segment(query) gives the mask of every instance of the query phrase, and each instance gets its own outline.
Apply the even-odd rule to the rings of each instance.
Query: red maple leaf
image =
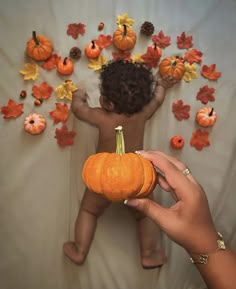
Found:
[[[182,100],[180,99],[176,102],[178,103],[173,103],[172,106],[172,113],[173,111],[175,118],[176,116],[176,119],[180,121],[184,119],[188,119],[190,116],[189,112],[191,107],[189,106],[191,105],[184,105]]]
[[[79,35],[79,34],[84,35],[85,31],[85,27],[87,26],[81,23],[72,23],[68,25],[67,34],[67,35],[71,35],[74,39],[77,39]]]
[[[192,47],[193,45],[192,40],[192,36],[188,36],[188,38],[185,33],[186,32],[181,32],[183,33],[179,36],[177,36],[177,47],[180,49],[187,49]]]
[[[201,87],[198,92],[196,98],[196,99],[201,101],[203,104],[207,104],[209,100],[210,101],[212,102],[215,101],[215,98],[213,94],[215,91],[215,89],[213,88],[208,87],[208,85],[204,85],[206,86]]]
[[[52,88],[50,85],[49,86],[45,80],[44,82],[42,82],[39,86],[33,85],[32,90],[32,96],[33,96],[38,99],[48,99],[50,97],[53,90],[53,86]]]
[[[24,105],[23,103],[17,104],[14,100],[10,99],[7,106],[3,106],[1,107],[1,111],[4,116],[2,116],[6,119],[11,118],[16,118],[20,116],[23,112],[23,110],[22,110]]]
[[[162,30],[161,30],[158,35],[153,35],[152,37],[152,41],[157,44],[160,48],[165,48],[169,46],[170,46],[171,42],[171,37],[169,36],[165,36]]]
[[[73,140],[76,133],[75,131],[69,131],[67,126],[63,124],[61,128],[56,128],[55,133],[55,137],[57,140],[58,145],[63,148],[70,145],[73,145],[74,141]]]
[[[154,43],[154,45],[152,46],[147,47],[147,52],[140,57],[145,61],[146,64],[152,68],[156,68],[161,57],[162,53],[161,49]]]
[[[202,59],[201,58],[203,54],[202,52],[197,50],[198,49],[192,48],[194,49],[189,50],[185,53],[184,60],[190,62],[188,63],[193,64],[194,62],[199,63],[201,63]]]
[[[101,49],[109,46],[110,44],[111,46],[112,40],[112,36],[110,35],[105,35],[101,34],[101,36],[100,34],[96,40],[95,38],[95,42]]]
[[[61,103],[55,103],[56,107],[56,109],[52,111],[49,112],[50,115],[54,118],[54,122],[55,124],[61,122],[66,122],[68,118],[69,114],[69,109],[67,105],[67,104],[62,105]]]
[[[206,78],[210,80],[216,80],[221,76],[221,72],[217,72],[216,69],[216,64],[213,64],[209,66],[205,65],[204,64],[201,71],[201,75]]]
[[[192,135],[190,141],[190,145],[194,147],[198,150],[202,150],[205,147],[210,146],[210,143],[208,139],[209,132],[207,131],[203,131],[200,129],[199,129],[192,133]]]
[[[113,60],[115,61],[121,59],[126,61],[130,61],[131,59],[131,54],[130,52],[126,52],[120,51],[118,52],[112,52]]]
[[[56,54],[52,54],[49,59],[42,64],[42,68],[49,70],[50,70],[56,67],[59,59],[61,58]]]

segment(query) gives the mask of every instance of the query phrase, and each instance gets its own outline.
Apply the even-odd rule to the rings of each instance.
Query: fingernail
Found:
[[[140,151],[135,151],[135,154],[139,154],[139,155],[145,152],[143,151],[145,150],[138,150]]]
[[[125,205],[127,205],[128,201],[128,199],[125,199],[124,202]]]

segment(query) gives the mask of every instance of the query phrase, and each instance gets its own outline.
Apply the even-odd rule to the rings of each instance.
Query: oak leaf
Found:
[[[79,35],[80,33],[80,35],[84,35],[86,29],[84,28],[87,26],[82,23],[72,23],[68,25],[67,34],[67,35],[71,35],[74,39],[77,39]]]
[[[23,110],[22,110],[24,105],[23,103],[17,104],[14,100],[10,99],[8,102],[8,105],[4,106],[1,107],[1,111],[4,116],[2,116],[6,119],[12,118],[16,118],[20,116],[23,112]]]
[[[52,91],[53,93],[53,87],[49,85],[48,84],[45,80],[44,82],[42,82],[38,87],[37,85],[33,85],[32,90],[32,96],[33,96],[37,99],[45,99],[43,100],[50,98],[51,96]]]
[[[70,80],[66,80],[55,88],[55,90],[56,94],[59,99],[63,99],[66,98],[71,101],[72,99],[72,93],[79,88]]]
[[[131,54],[132,53],[123,51],[119,51],[117,52],[112,52],[112,56],[113,56],[112,60],[115,61],[121,59],[126,61],[130,61],[131,59]]]
[[[212,102],[215,101],[215,98],[213,94],[215,92],[215,88],[209,87],[207,86],[209,85],[204,85],[206,86],[201,87],[198,92],[196,98],[198,100],[200,100],[203,104],[207,104],[209,100],[210,101]]]
[[[216,80],[221,76],[221,72],[217,72],[216,69],[216,64],[213,64],[209,66],[205,65],[204,64],[201,71],[201,75],[206,78],[210,80]]]
[[[165,36],[162,30],[161,30],[158,35],[153,35],[152,37],[152,41],[157,44],[160,48],[165,48],[171,45],[171,37],[169,36]]]
[[[142,55],[142,58],[147,65],[152,68],[156,68],[160,59],[162,54],[160,48],[158,50],[154,48],[153,47],[153,46],[148,46],[147,49],[146,53]]]
[[[54,136],[57,140],[58,145],[63,148],[70,145],[73,145],[74,141],[74,136],[75,138],[76,132],[74,131],[69,131],[67,126],[63,124],[61,128],[56,128],[55,132],[55,136]]]
[[[24,75],[24,80],[28,80],[32,79],[33,80],[37,79],[37,78],[39,74],[39,66],[35,63],[26,63],[25,65],[24,63],[24,68],[20,70],[20,73]]]
[[[50,70],[56,67],[58,62],[60,58],[57,54],[52,54],[49,59],[48,59],[42,64],[42,68],[48,70]]]
[[[198,75],[196,69],[197,71],[197,67],[196,64],[194,64],[184,63],[185,68],[185,72],[183,76],[183,80],[188,83],[192,81],[192,79],[194,79],[198,78]]]
[[[99,71],[102,67],[104,65],[108,63],[108,61],[106,57],[102,54],[101,53],[97,59],[90,59],[90,64],[89,62],[88,67],[94,70],[95,71]]]
[[[54,124],[61,122],[66,122],[68,118],[69,114],[69,106],[68,108],[67,104],[62,105],[61,103],[55,103],[56,107],[56,109],[52,111],[48,112],[50,113],[48,114],[52,116],[54,120]]]
[[[116,24],[117,24],[119,28],[123,27],[123,25],[126,25],[127,27],[131,27],[134,23],[135,22],[134,19],[130,18],[128,14],[129,13],[125,13],[121,15],[118,15],[116,19]]]
[[[202,52],[197,50],[198,49],[192,48],[194,49],[189,50],[185,53],[184,60],[190,63],[191,64],[195,63],[193,62],[200,63],[201,63],[202,59],[201,58],[203,54]]]
[[[102,49],[106,47],[107,47],[112,44],[112,37],[113,36],[109,35],[100,34],[97,39],[94,40],[97,45]]]
[[[190,141],[190,145],[194,147],[198,150],[200,151],[201,150],[205,147],[210,146],[210,143],[208,138],[209,134],[209,132],[208,131],[204,131],[200,129],[199,129],[192,133],[192,135]]]
[[[184,105],[182,100],[180,98],[177,102],[172,104],[172,111],[176,119],[180,121],[184,119],[188,119],[190,117],[190,113],[189,112],[191,107],[189,106],[191,105]]]
[[[185,32],[182,32],[180,36],[177,36],[177,47],[180,49],[187,49],[192,47],[193,45],[192,40],[192,36],[186,36]]]

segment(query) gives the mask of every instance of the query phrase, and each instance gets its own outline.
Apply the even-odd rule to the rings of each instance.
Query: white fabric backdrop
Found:
[[[235,73],[236,61],[236,0],[179,0],[173,1],[155,0],[137,1],[79,0],[40,0],[2,0],[0,8],[0,31],[1,35],[0,56],[1,71],[0,88],[1,93],[0,106],[6,105],[10,97],[19,102],[24,102],[24,114],[15,120],[5,120],[0,116],[0,146],[1,150],[0,173],[0,257],[0,288],[5,289],[107,289],[142,289],[146,288],[175,289],[201,289],[206,288],[195,268],[191,265],[186,252],[164,236],[169,262],[160,270],[145,271],[140,267],[138,243],[135,230],[135,222],[128,209],[122,204],[113,204],[99,221],[97,232],[86,262],[82,267],[75,266],[64,257],[62,251],[62,243],[73,236],[74,223],[84,188],[80,175],[83,162],[88,155],[94,153],[97,140],[97,130],[89,125],[78,121],[71,115],[66,125],[77,132],[74,146],[61,149],[54,138],[55,128],[61,125],[54,125],[48,113],[55,108],[56,96],[54,95],[39,107],[34,107],[30,93],[32,85],[45,81],[55,87],[65,79],[54,72],[40,71],[40,77],[35,81],[24,81],[19,72],[26,60],[24,55],[25,45],[33,30],[46,35],[53,41],[56,53],[65,57],[72,46],[77,45],[82,49],[93,38],[98,36],[97,26],[100,21],[106,23],[102,34],[112,34],[116,27],[116,16],[127,12],[135,21],[133,28],[138,32],[143,21],[151,21],[155,27],[155,35],[161,30],[172,38],[172,45],[164,50],[163,57],[180,52],[175,45],[176,36],[184,31],[193,37],[194,47],[203,52],[203,62],[208,65],[215,62],[222,76],[217,82],[211,83],[201,77],[188,84],[182,81],[180,85],[170,90],[162,107],[147,124],[145,136],[145,148],[150,149],[157,149],[176,156],[186,163],[206,190],[211,208],[218,230],[223,233],[227,242],[236,249],[235,191],[236,155],[235,115],[236,103]],[[216,89],[214,107],[218,114],[217,124],[210,132],[211,146],[200,152],[189,146],[190,135],[197,127],[194,122],[195,111],[203,105],[196,98],[197,89],[206,84]],[[75,73],[69,78],[88,91],[92,106],[98,105],[98,74],[87,68],[88,59],[84,56],[75,66]],[[33,111],[41,113],[47,118],[48,126],[44,133],[38,136],[32,136],[24,132],[22,124],[25,116]],[[180,123],[175,119],[171,111],[171,104],[181,98],[191,106],[191,118]],[[86,24],[86,34],[75,40],[66,34],[67,24],[79,22]],[[186,145],[180,153],[169,149],[169,138],[175,134],[182,134],[186,139]],[[144,53],[147,46],[151,44],[150,38],[144,39],[139,36],[138,42],[133,52]],[[172,202],[168,195],[156,188],[156,197],[164,206]],[[27,98],[23,101],[19,99],[19,92],[25,88],[28,92]]]

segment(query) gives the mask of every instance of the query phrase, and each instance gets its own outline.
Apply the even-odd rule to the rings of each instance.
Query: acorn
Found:
[[[24,90],[22,90],[20,94],[21,99],[22,98],[26,98],[27,94],[28,93]]]
[[[42,104],[43,100],[42,98],[38,98],[40,99],[36,99],[34,102],[34,104],[38,106]]]
[[[104,27],[104,23],[102,22],[100,22],[98,26],[98,30],[101,31]]]

